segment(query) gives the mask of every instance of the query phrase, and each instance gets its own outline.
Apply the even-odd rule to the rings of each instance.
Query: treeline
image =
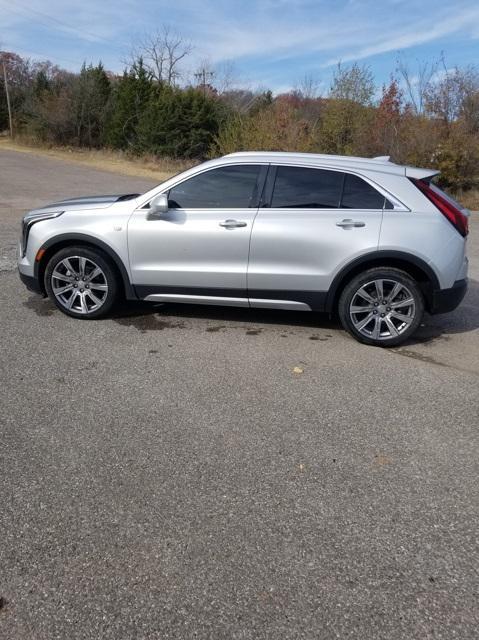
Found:
[[[32,62],[13,53],[0,52],[6,67],[15,133],[30,136],[43,143],[95,148],[107,147],[137,154],[149,154],[195,160],[239,150],[284,150],[367,156],[390,155],[395,162],[438,167],[442,173],[442,184],[455,192],[479,186],[479,74],[474,67],[448,69],[446,64],[423,65],[414,72],[401,63],[391,81],[379,91],[369,68],[357,65],[337,67],[327,97],[318,96],[311,77],[294,91],[274,97],[270,91],[258,92],[215,86],[213,72],[196,73],[200,82],[180,85],[175,55],[156,61],[146,50],[136,56],[120,76],[107,72],[102,65],[84,65],[79,73],[67,72],[48,62]],[[9,125],[4,83],[0,81],[0,130],[7,130]],[[179,50],[175,50],[176,58],[181,59]]]

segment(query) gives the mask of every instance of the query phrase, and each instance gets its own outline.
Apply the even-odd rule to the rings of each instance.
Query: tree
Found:
[[[235,114],[224,123],[212,149],[212,154],[224,154],[244,150],[313,151],[314,140],[312,134],[312,127],[305,119],[301,118],[293,100],[286,99],[283,97],[257,111],[253,111],[246,115]]]
[[[103,141],[106,110],[111,90],[111,84],[101,62],[96,66],[83,64],[81,71],[74,84],[74,93],[73,98],[76,121],[76,138],[80,146],[98,147]]]
[[[433,78],[437,72],[439,64],[437,61],[429,62],[423,62],[417,61],[415,71],[411,71],[410,66],[404,58],[399,58],[397,62],[397,73],[402,79],[405,89],[405,93],[410,107],[414,113],[420,115],[424,113],[426,106],[428,92]]]
[[[318,97],[320,89],[321,83],[317,76],[311,73],[306,73],[296,87],[294,93],[300,97],[306,99],[314,99]]]
[[[333,76],[329,97],[338,100],[347,100],[355,102],[362,105],[371,105],[375,90],[374,77],[369,67],[365,66],[361,66],[355,63],[350,67],[343,67],[339,62]]]
[[[183,90],[167,86],[159,86],[152,95],[146,108],[140,118],[137,130],[138,134],[135,149],[139,153],[151,153],[173,157],[194,158],[205,158],[212,143],[219,130],[220,123],[224,115],[221,105],[216,99],[194,88]]]
[[[458,68],[448,69],[443,58],[443,71],[438,81],[429,83],[425,96],[426,103],[425,107],[428,114],[440,119],[447,126],[464,116],[471,117],[470,107],[474,98],[479,92],[479,73],[474,67],[470,66],[463,69]]]
[[[320,152],[343,155],[367,155],[371,144],[370,133],[374,116],[374,109],[349,99],[329,99],[324,107],[318,131],[319,136],[317,142]]]
[[[141,57],[146,69],[158,83],[165,83],[171,86],[176,85],[182,74],[180,63],[192,52],[192,45],[187,41],[176,31],[166,25],[157,31],[144,37],[137,48],[133,51],[133,60],[138,61]]]
[[[23,58],[14,52],[4,51],[0,51],[0,130],[6,129],[9,125],[9,120],[6,95],[6,89],[3,77],[3,66],[5,66],[5,71],[8,81],[9,98],[12,115],[16,126],[20,117],[26,93],[32,82],[32,74],[30,61]]]
[[[131,148],[136,144],[137,128],[140,119],[148,104],[153,91],[153,85],[151,74],[145,69],[141,57],[129,71],[125,71],[114,87],[109,107],[108,120],[105,138],[107,143],[113,147],[123,149]]]
[[[375,113],[373,132],[372,130],[375,148],[373,154],[385,154],[393,156],[397,155],[398,147],[398,140],[401,123],[403,94],[396,79],[392,77],[388,86],[384,85],[382,91],[382,95]]]

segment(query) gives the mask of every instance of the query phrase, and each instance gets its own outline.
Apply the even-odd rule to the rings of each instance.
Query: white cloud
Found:
[[[328,67],[340,60],[346,62],[429,43],[453,34],[474,39],[479,38],[479,8],[474,0],[423,0],[419,8],[416,0],[346,0],[240,0],[177,0],[175,5],[169,0],[78,0],[0,0],[3,29],[0,38],[5,44],[20,51],[37,49],[45,51],[44,55],[53,59],[104,59],[112,69],[121,69],[121,62],[136,38],[165,24],[170,24],[194,43],[195,52],[190,64],[207,57],[213,64],[226,60],[234,60],[244,65],[259,78],[262,69],[275,67],[284,75],[286,66],[297,66],[297,78],[305,72],[303,65]],[[38,36],[31,40],[32,31]],[[284,84],[284,77],[277,83]]]

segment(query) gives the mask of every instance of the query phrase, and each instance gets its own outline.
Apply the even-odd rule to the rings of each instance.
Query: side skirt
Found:
[[[327,292],[275,290],[250,290],[214,288],[135,285],[135,289],[139,299],[152,301],[244,307],[285,309],[324,312],[326,307]]]

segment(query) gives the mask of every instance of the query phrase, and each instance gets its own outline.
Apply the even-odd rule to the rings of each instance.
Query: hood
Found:
[[[86,209],[98,209],[108,207],[117,202],[130,200],[139,196],[141,194],[136,193],[132,194],[106,195],[77,197],[56,202],[46,205],[34,210],[37,212],[47,212],[57,210],[67,210],[74,211]]]

